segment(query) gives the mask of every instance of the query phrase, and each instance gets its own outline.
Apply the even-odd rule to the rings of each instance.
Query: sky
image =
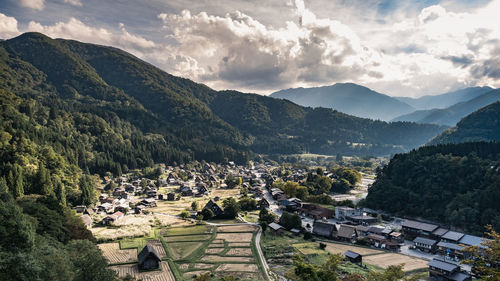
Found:
[[[41,32],[53,38],[64,38],[118,47],[172,74],[188,78],[218,90],[230,89],[267,95],[277,90],[298,87],[314,87],[343,82],[357,83],[388,95],[415,97],[443,93],[471,86],[500,86],[500,0],[318,0],[59,0],[0,0],[0,38],[8,39],[29,31]]]

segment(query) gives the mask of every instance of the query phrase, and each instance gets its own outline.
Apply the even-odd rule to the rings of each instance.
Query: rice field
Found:
[[[103,253],[104,257],[108,260],[110,264],[123,263],[132,262],[137,261],[137,249],[131,249],[121,250],[119,244],[120,243],[105,243],[103,244],[98,244],[99,250],[100,248]]]
[[[163,261],[160,265],[161,270],[157,271],[139,272],[137,264],[118,265],[114,266],[110,266],[110,268],[117,272],[119,277],[124,277],[128,274],[144,281],[176,281],[169,267],[167,262]]]

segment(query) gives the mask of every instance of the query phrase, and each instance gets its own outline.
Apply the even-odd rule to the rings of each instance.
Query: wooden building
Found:
[[[148,244],[146,244],[146,245],[138,255],[138,265],[140,270],[150,270],[159,269],[161,260],[159,255],[152,245]]]

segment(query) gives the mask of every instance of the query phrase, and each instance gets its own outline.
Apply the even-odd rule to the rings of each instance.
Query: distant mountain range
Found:
[[[441,134],[432,140],[429,144],[437,144],[456,143],[480,141],[493,141],[500,142],[500,100],[494,103],[480,109],[460,120],[455,127],[446,130]]]
[[[92,173],[126,170],[151,165],[155,162],[181,163],[195,159],[220,162],[229,159],[243,163],[258,154],[283,154],[308,152],[321,154],[366,155],[384,155],[406,151],[424,144],[444,130],[444,126],[403,122],[388,123],[355,117],[329,109],[303,107],[287,101],[254,94],[247,94],[235,91],[216,91],[202,84],[171,75],[119,49],[67,40],[53,39],[38,33],[28,33],[0,43],[0,105],[0,132],[6,131],[15,143],[30,143],[37,147],[50,146],[59,157]],[[24,160],[33,156],[25,155]]]
[[[460,119],[477,110],[492,103],[500,100],[500,90],[489,90],[489,91],[469,100],[455,104],[446,108],[442,109],[419,110],[412,113],[400,116],[391,121],[404,121],[422,123],[437,124],[441,125],[454,126]],[[470,96],[478,95],[476,94],[481,91],[475,91],[475,94]],[[489,89],[488,86],[480,89]]]
[[[468,101],[493,90],[493,88],[489,87],[470,87],[455,91],[437,95],[428,95],[417,98],[403,97],[396,97],[397,99],[410,105],[418,110],[435,109],[443,109],[451,106],[458,103]]]
[[[397,99],[374,91],[366,87],[351,83],[338,83],[333,85],[320,87],[308,88],[297,88],[282,90],[271,94],[270,97],[284,99],[286,99],[303,106],[331,108],[351,115],[378,120],[383,120],[387,121],[401,115],[415,111],[415,108]]]

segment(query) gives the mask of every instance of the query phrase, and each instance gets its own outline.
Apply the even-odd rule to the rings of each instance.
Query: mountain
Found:
[[[0,87],[2,103],[0,130],[4,147],[0,151],[3,161],[0,165],[1,174],[8,173],[14,163],[37,167],[41,163],[51,163],[53,156],[67,168],[60,178],[74,184],[70,172],[79,170],[104,175],[107,171],[119,175],[122,171],[151,165],[156,162],[186,162],[194,159],[220,162],[231,159],[242,164],[256,154],[280,154],[309,152],[323,154],[366,155],[384,155],[405,151],[425,143],[446,128],[441,126],[403,122],[388,123],[355,117],[329,109],[302,107],[291,102],[253,94],[246,94],[234,91],[218,91],[186,79],[173,76],[123,51],[114,48],[60,39],[55,40],[38,33],[28,33],[0,43]],[[27,144],[29,148],[17,144]]]
[[[436,109],[441,109],[446,108],[458,103],[467,101],[475,98],[490,91],[494,89],[486,86],[484,87],[471,87],[447,93],[436,95],[428,95],[417,98],[401,97],[396,97],[397,99],[410,105],[419,110]]]
[[[500,142],[500,100],[483,108],[463,118],[456,126],[445,131],[430,142],[432,144],[459,143],[477,141],[493,141]]]
[[[303,106],[331,108],[351,115],[378,120],[390,120],[400,115],[413,112],[415,109],[407,104],[389,96],[374,91],[366,87],[351,83],[337,83],[330,86],[307,88],[298,88],[282,90],[271,94],[270,96],[275,98],[286,99]]]
[[[412,113],[400,116],[391,121],[404,121],[422,123],[436,124],[452,126],[465,116],[487,105],[500,100],[500,90],[493,90],[467,101],[461,102],[444,109],[420,110]]]
[[[369,189],[367,197],[363,203],[370,208],[384,210],[393,214],[436,221],[465,231],[480,235],[485,232],[484,225],[491,224],[496,230],[500,230],[500,188],[500,179],[498,175],[500,154],[500,143],[473,142],[469,143],[451,144],[432,146],[425,146],[407,153],[395,155],[385,167],[378,171],[376,180]]]

